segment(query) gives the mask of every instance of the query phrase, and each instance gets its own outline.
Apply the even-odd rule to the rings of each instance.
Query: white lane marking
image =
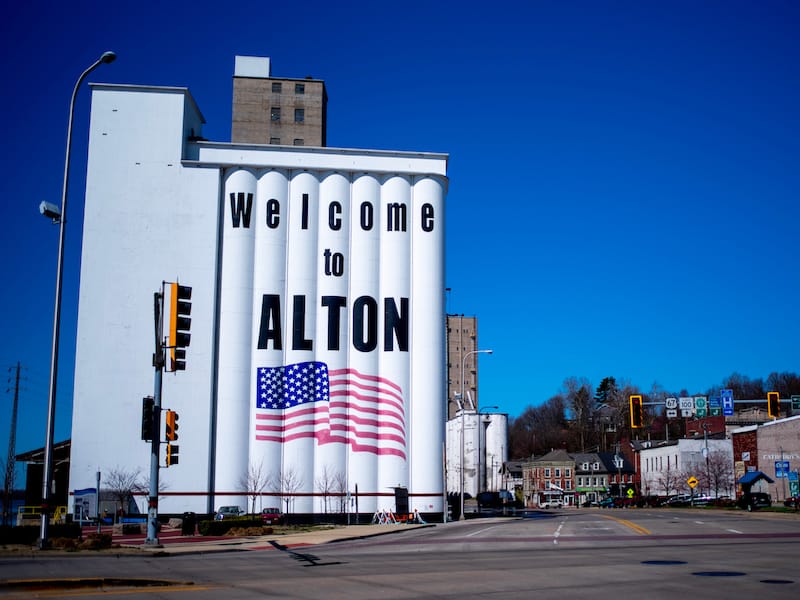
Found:
[[[476,531],[466,535],[465,537],[472,537],[480,534],[491,529],[495,528],[497,526],[491,526]]]
[[[560,533],[566,521],[562,521],[554,533],[554,538],[553,542],[557,545],[558,541],[558,537],[560,536]]]
[[[743,532],[733,529],[728,529],[726,530],[732,533],[741,534],[743,533]]]

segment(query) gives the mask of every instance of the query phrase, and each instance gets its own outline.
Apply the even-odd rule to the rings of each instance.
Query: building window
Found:
[[[597,486],[597,479],[598,478],[594,477],[592,479],[592,486],[595,487]]]
[[[271,121],[279,121],[281,116],[281,111],[280,107],[271,107],[270,111],[270,115]]]
[[[599,470],[600,467],[599,462],[594,462],[592,468],[594,470]]]
[[[301,95],[305,93],[305,85],[301,83],[296,83],[295,88],[295,94],[297,94]]]
[[[571,469],[569,468],[565,468],[565,477],[570,478],[571,476]]]
[[[294,120],[299,123],[304,121],[304,109],[302,108],[296,108],[295,111]]]
[[[589,470],[589,463],[587,462],[583,462],[585,463],[582,463],[581,469],[585,471],[588,470]]]
[[[555,477],[561,477],[561,469],[559,468],[555,468]]]
[[[302,138],[295,138],[293,141],[293,145],[296,146],[304,146],[304,139]]]
[[[278,137],[270,137],[270,142],[268,143],[278,145],[280,144],[280,138]]]
[[[565,488],[566,490],[570,490],[572,489],[571,482],[572,481],[568,480],[565,483]]]
[[[272,92],[275,93],[281,93],[282,89],[282,84],[279,82],[273,82],[272,85]]]
[[[545,468],[545,477],[550,477],[551,475],[551,469],[549,468]]]

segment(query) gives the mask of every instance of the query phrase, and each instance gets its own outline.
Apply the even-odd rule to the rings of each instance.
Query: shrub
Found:
[[[209,520],[201,521],[198,525],[198,530],[201,536],[220,536],[224,535],[233,528],[262,527],[264,522],[259,518],[243,517],[241,518],[233,518],[221,520]]]

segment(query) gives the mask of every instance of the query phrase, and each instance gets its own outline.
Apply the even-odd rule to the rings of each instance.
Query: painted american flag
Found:
[[[261,441],[275,441],[281,443],[303,438],[315,438],[320,445],[330,443],[346,443],[356,452],[365,452],[381,455],[394,455],[406,459],[406,425],[402,388],[390,380],[372,375],[364,374],[354,369],[328,369],[327,363],[314,361],[275,367],[261,367],[256,369],[256,423],[255,439]]]

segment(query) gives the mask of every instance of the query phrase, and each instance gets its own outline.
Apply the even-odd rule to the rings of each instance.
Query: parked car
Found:
[[[689,506],[691,501],[692,496],[689,494],[679,494],[671,497],[666,501],[665,505],[672,507],[678,507]]]
[[[800,496],[792,496],[784,500],[784,506],[797,509],[800,508]]]
[[[221,506],[215,514],[215,520],[222,520],[226,518],[237,517],[246,513],[238,506]]]
[[[280,508],[274,507],[263,508],[261,515],[262,519],[265,524],[283,524],[285,521],[285,515],[283,515]]]
[[[561,508],[562,504],[561,500],[554,499],[548,500],[540,503],[538,507],[546,509],[555,508]]]
[[[602,508],[612,508],[617,506],[615,498],[609,496],[600,500],[599,505]]]
[[[771,497],[769,494],[760,492],[754,492],[749,494],[745,494],[737,501],[737,505],[741,508],[750,511],[760,508],[771,507],[772,503]]]

